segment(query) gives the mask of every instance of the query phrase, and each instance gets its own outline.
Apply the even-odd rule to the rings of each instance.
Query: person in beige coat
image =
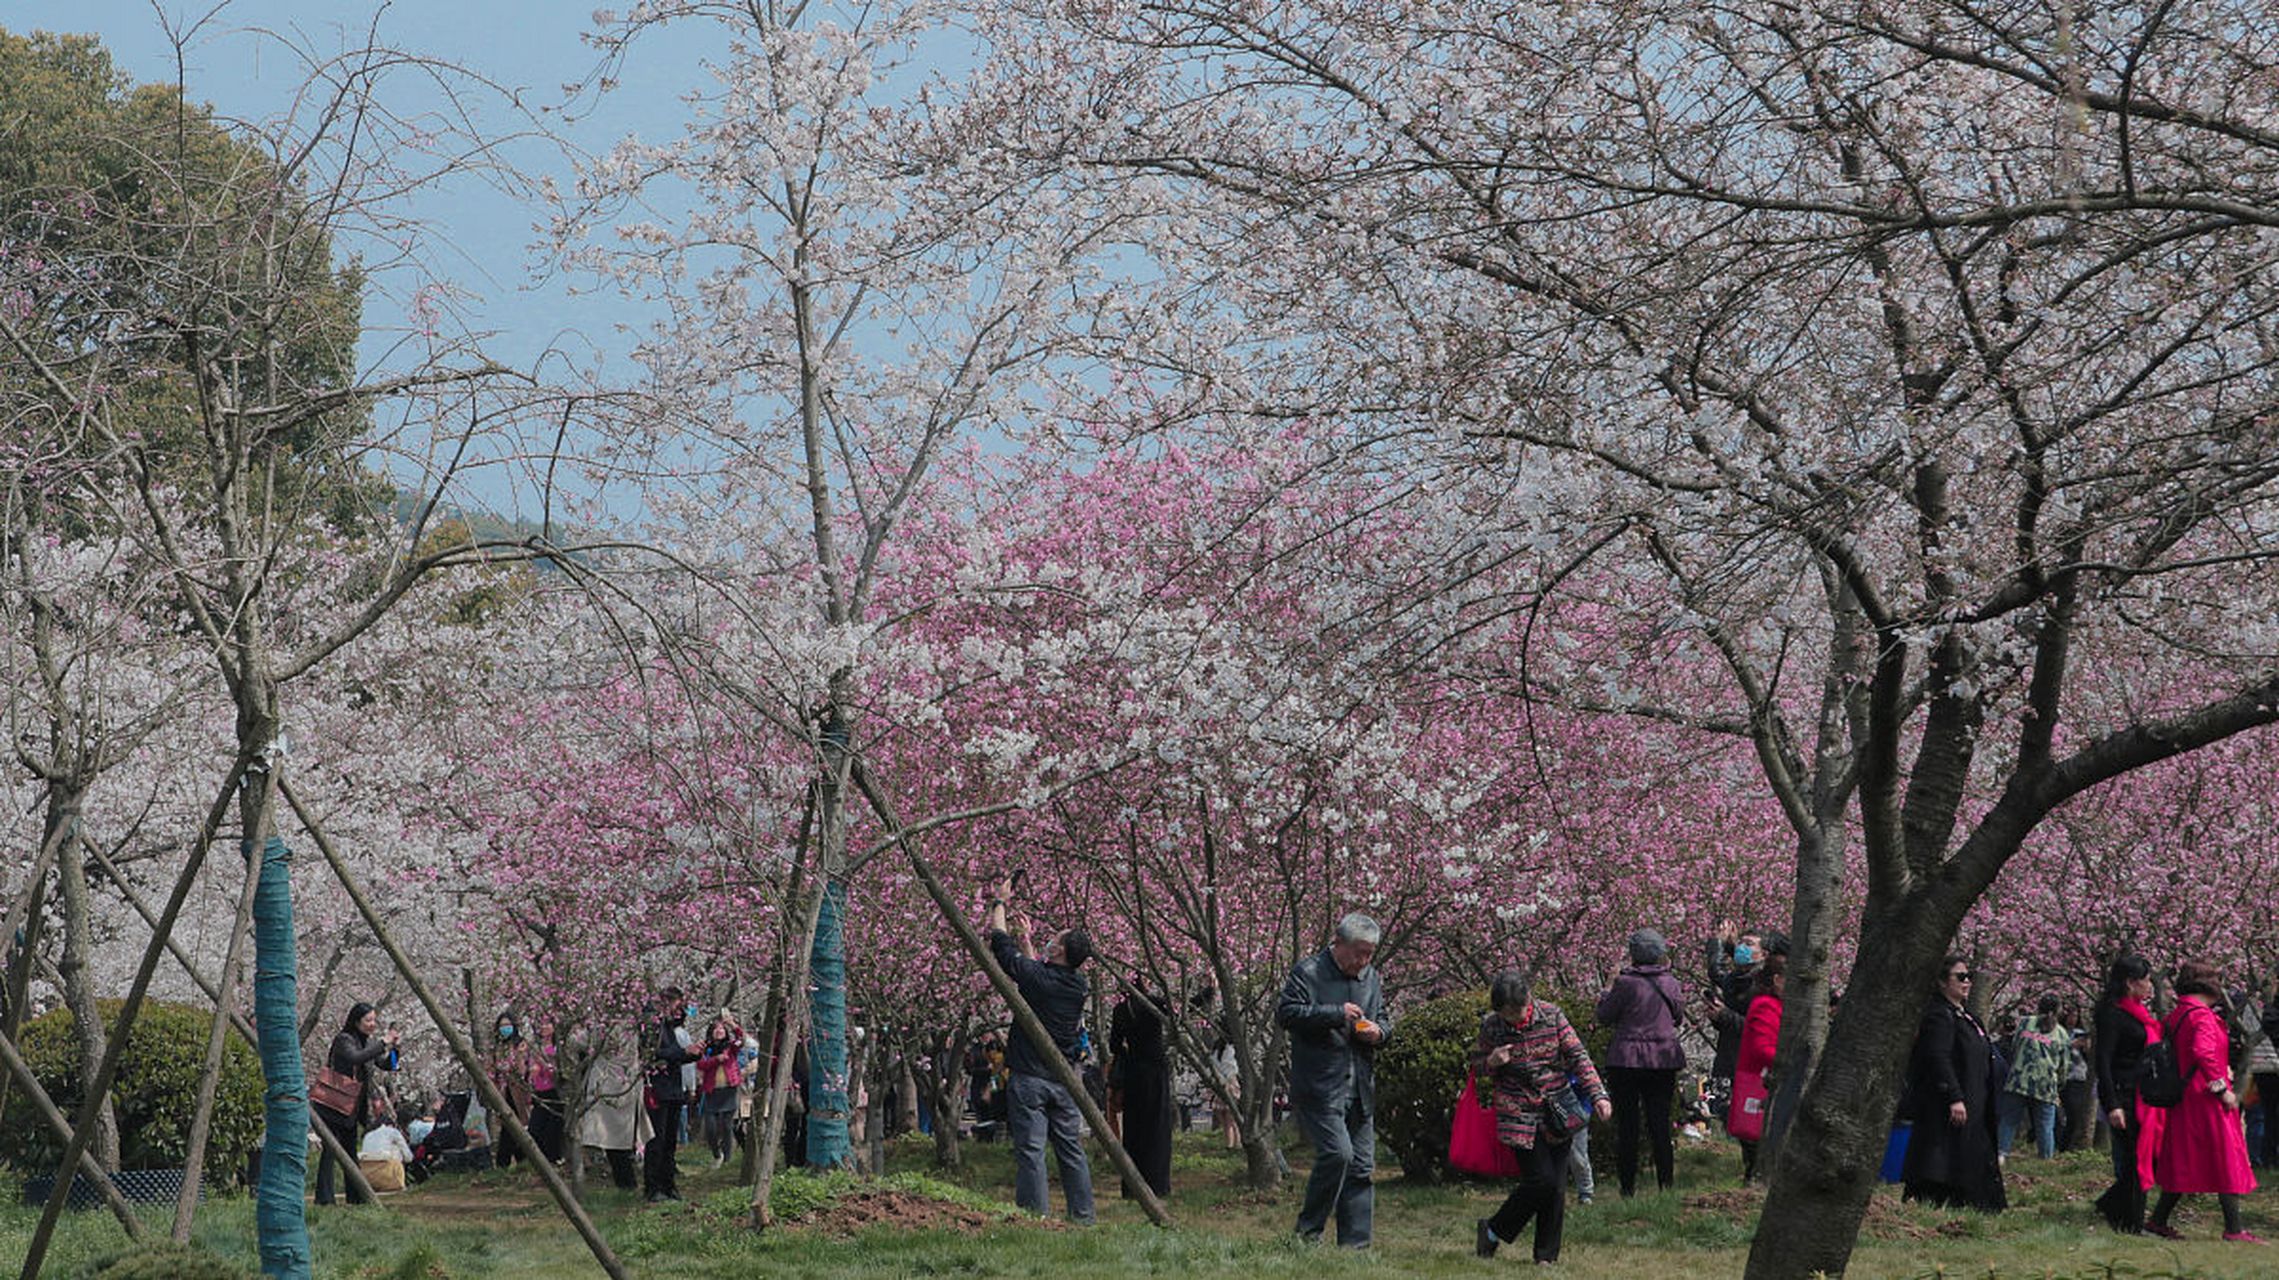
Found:
[[[619,1051],[619,1046],[605,1041],[588,1067],[577,1128],[577,1139],[582,1145],[601,1151],[607,1160],[614,1185],[623,1190],[633,1190],[637,1185],[633,1152],[654,1135],[642,1099],[643,1077],[629,1057]]]

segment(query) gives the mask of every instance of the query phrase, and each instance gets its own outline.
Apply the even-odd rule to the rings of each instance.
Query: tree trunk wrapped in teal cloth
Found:
[[[302,1280],[312,1275],[312,1257],[304,1206],[307,1167],[308,1101],[298,1034],[296,948],[290,875],[291,854],[282,839],[272,835],[264,842],[253,914],[255,941],[255,1019],[265,1083],[265,1135],[256,1200],[257,1236],[262,1275]]]

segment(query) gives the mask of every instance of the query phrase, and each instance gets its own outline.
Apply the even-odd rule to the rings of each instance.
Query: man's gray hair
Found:
[[[1378,923],[1366,914],[1356,912],[1345,915],[1337,924],[1334,934],[1336,941],[1344,943],[1363,943],[1375,945],[1381,940],[1382,931]]]

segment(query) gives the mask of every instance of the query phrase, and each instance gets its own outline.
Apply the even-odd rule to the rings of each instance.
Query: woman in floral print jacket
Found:
[[[1490,1258],[1500,1243],[1513,1240],[1532,1218],[1535,1224],[1533,1255],[1537,1262],[1555,1262],[1560,1250],[1564,1211],[1564,1176],[1574,1127],[1560,1118],[1554,1106],[1554,1094],[1571,1084],[1577,1099],[1601,1120],[1612,1116],[1612,1102],[1578,1034],[1558,1006],[1533,999],[1528,975],[1514,969],[1500,974],[1490,987],[1492,1012],[1484,1018],[1469,1057],[1476,1078],[1489,1083],[1499,1139],[1519,1153],[1522,1178],[1494,1216],[1476,1222],[1476,1252]]]

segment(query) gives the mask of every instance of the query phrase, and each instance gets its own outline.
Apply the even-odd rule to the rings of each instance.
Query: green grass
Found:
[[[757,1237],[743,1225],[742,1198],[730,1172],[712,1173],[693,1152],[681,1178],[688,1204],[653,1207],[607,1187],[591,1194],[591,1210],[634,1275],[681,1278],[1050,1277],[1218,1276],[1255,1280],[1332,1280],[1352,1276],[1470,1277],[1524,1267],[1524,1244],[1487,1264],[1471,1256],[1471,1221],[1491,1211],[1500,1193],[1484,1185],[1415,1185],[1392,1175],[1378,1189],[1377,1248],[1367,1256],[1297,1245],[1289,1237],[1298,1187],[1263,1193],[1242,1187],[1240,1155],[1219,1150],[1214,1134],[1183,1135],[1174,1160],[1173,1230],[1156,1230],[1102,1177],[1101,1226],[1087,1231],[1031,1222],[1010,1208],[1010,1158],[1004,1145],[968,1145],[965,1169],[937,1174],[926,1140],[897,1146],[885,1185],[982,1209],[995,1224],[973,1232],[876,1227],[842,1240],[787,1228]],[[2025,1156],[2011,1162],[2012,1211],[1997,1217],[1927,1211],[1879,1191],[1851,1273],[1859,1280],[2202,1277],[2243,1280],[2279,1275],[2279,1249],[2223,1244],[2212,1198],[2191,1199],[2176,1223],[2192,1239],[2179,1244],[2115,1236],[2098,1225],[2090,1204],[2107,1179],[2103,1154],[2089,1151],[2046,1163]],[[599,1269],[527,1173],[444,1177],[374,1208],[310,1210],[319,1276],[348,1280],[587,1276]],[[1681,1150],[1678,1194],[1620,1201],[1605,1177],[1597,1204],[1570,1207],[1561,1275],[1611,1280],[1735,1276],[1742,1270],[1758,1198],[1736,1184],[1737,1156],[1724,1144]],[[66,1216],[46,1274],[71,1278],[125,1243],[116,1222],[100,1211]],[[254,1260],[250,1202],[225,1196],[201,1208],[198,1245],[249,1266]],[[0,1176],[0,1259],[20,1258],[38,1215],[19,1204],[12,1180]],[[823,1204],[859,1180],[790,1176],[778,1205],[787,1212]],[[2279,1238],[2279,1191],[2249,1198],[2249,1228]],[[168,1216],[154,1209],[148,1221],[163,1236]]]

